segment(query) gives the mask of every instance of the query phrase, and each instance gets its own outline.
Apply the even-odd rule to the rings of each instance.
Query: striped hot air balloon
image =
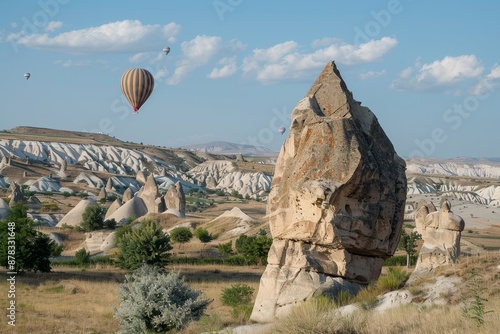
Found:
[[[154,78],[152,74],[148,71],[144,69],[140,68],[133,68],[124,72],[121,79],[121,87],[122,91],[126,98],[133,108],[136,113],[150,96],[154,88]]]

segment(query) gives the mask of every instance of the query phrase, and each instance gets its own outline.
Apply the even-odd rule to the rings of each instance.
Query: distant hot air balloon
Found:
[[[280,127],[278,130],[281,135],[283,135],[286,130],[286,128],[284,127]]]
[[[139,108],[144,104],[151,94],[154,88],[154,78],[152,74],[148,71],[144,69],[140,68],[135,68],[127,70],[122,76],[121,81],[121,87],[122,91],[126,98],[133,108],[135,112],[138,112]]]
[[[166,54],[164,55],[168,55],[168,54],[170,51],[170,47],[166,47],[162,49],[164,50],[162,51]]]
[[[31,73],[25,73],[24,76],[26,79],[27,81],[29,79],[31,75],[29,74]]]

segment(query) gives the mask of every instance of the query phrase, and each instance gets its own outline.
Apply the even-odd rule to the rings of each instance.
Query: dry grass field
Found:
[[[115,333],[119,328],[118,322],[113,318],[114,312],[112,307],[118,305],[118,286],[124,279],[126,272],[122,270],[107,266],[83,270],[67,267],[55,267],[51,273],[26,273],[22,275],[17,275],[16,288],[16,327],[8,326],[5,316],[0,326],[0,333],[32,334],[37,333],[85,334],[89,333]],[[171,266],[168,270],[179,272],[191,288],[202,291],[202,298],[213,300],[206,311],[206,316],[201,323],[191,324],[183,333],[201,333],[200,326],[206,326],[218,329],[228,325],[236,325],[235,320],[231,316],[230,308],[221,304],[220,295],[223,289],[229,287],[233,284],[247,284],[257,291],[260,277],[265,267],[233,267],[209,266]],[[1,280],[0,285],[0,304],[4,311],[7,306],[7,297],[8,285],[6,280]]]
[[[337,307],[333,304],[307,303],[297,308],[290,317],[278,321],[268,333],[319,333],[323,334],[334,333],[374,334],[425,333],[433,334],[450,333],[473,333],[496,334],[500,325],[500,272],[497,267],[500,263],[500,254],[489,253],[480,257],[461,258],[457,265],[438,270],[437,275],[462,277],[463,282],[457,294],[447,296],[448,305],[428,305],[415,303],[381,313],[370,310],[363,310],[341,319],[333,313]],[[15,328],[8,326],[5,319],[0,326],[0,333],[49,333],[80,334],[115,333],[119,328],[118,322],[113,318],[114,312],[112,307],[118,304],[118,286],[124,279],[125,271],[111,267],[103,266],[83,270],[67,267],[54,267],[52,273],[28,273],[17,276],[16,287],[17,314]],[[254,289],[254,298],[257,291],[260,277],[265,267],[260,266],[236,267],[209,265],[198,266],[171,265],[168,270],[180,272],[189,286],[202,292],[202,297],[213,300],[202,319],[189,325],[177,334],[191,334],[214,331],[247,323],[246,319],[233,319],[230,307],[222,305],[220,298],[222,290],[234,284],[246,284]],[[479,327],[473,319],[465,317],[461,303],[463,297],[474,298],[476,293],[485,298],[484,324]],[[0,284],[0,305],[5,308],[7,304],[6,292],[9,288],[5,279]],[[472,279],[472,271],[480,274],[480,279]],[[418,294],[418,285],[411,290]],[[430,278],[416,284],[431,282]]]

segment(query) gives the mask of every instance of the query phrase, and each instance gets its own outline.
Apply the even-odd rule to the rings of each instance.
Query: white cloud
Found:
[[[491,71],[486,77],[488,79],[492,79],[492,80],[496,79],[500,79],[500,67],[499,65],[495,65],[495,66]]]
[[[372,40],[369,42],[357,45],[348,44],[338,39],[325,39],[314,41],[312,46],[321,46],[321,48],[309,53],[302,53],[297,43],[293,41],[284,42],[267,49],[255,49],[252,56],[246,57],[243,61],[242,70],[246,76],[253,76],[261,82],[268,83],[282,80],[297,79],[302,79],[310,76],[325,65],[329,61],[333,60],[340,64],[353,65],[377,61],[397,45],[397,40],[389,37],[384,37],[379,40]]]
[[[231,76],[236,73],[237,69],[236,61],[236,57],[232,57],[226,57],[221,59],[218,63],[218,64],[223,66],[219,68],[214,68],[207,77],[211,79],[218,79],[227,77]]]
[[[149,52],[141,52],[136,54],[135,54],[127,59],[132,63],[139,63],[145,61],[151,57],[151,53]]]
[[[495,65],[487,75],[480,79],[478,83],[471,88],[468,94],[477,95],[481,95],[490,92],[494,91],[499,86],[500,82],[500,66],[495,64]]]
[[[364,72],[359,74],[359,78],[360,80],[364,80],[372,78],[377,78],[382,76],[385,75],[386,71],[384,70],[380,70],[382,71],[370,71]]]
[[[100,65],[104,66],[108,64],[105,61],[101,60],[94,61],[86,59],[84,60],[73,60],[70,59],[66,60],[57,60],[53,62],[53,63],[57,65],[61,65],[63,67],[79,67],[95,65]]]
[[[175,23],[170,23],[162,28],[160,25],[146,25],[137,20],[125,20],[105,24],[95,27],[93,27],[61,33],[52,37],[46,33],[42,34],[34,34],[26,36],[18,36],[17,43],[32,48],[53,50],[70,53],[84,54],[99,53],[132,52],[140,50],[143,52],[158,49],[158,45],[161,41],[166,39],[170,41],[175,40],[176,35],[180,30],[180,26]]]
[[[180,33],[181,27],[180,25],[174,22],[171,22],[163,27],[163,32],[168,41],[168,42],[172,43],[176,42],[177,38],[177,35]]]
[[[455,57],[447,56],[441,60],[437,60],[429,64],[422,65],[418,62],[411,68],[407,68],[401,72],[399,78],[392,82],[391,87],[397,90],[410,91],[432,91],[450,89],[455,88],[458,83],[469,80],[478,78],[484,70],[484,68],[475,55],[463,55]]]
[[[46,31],[44,32],[51,32],[58,29],[62,27],[63,23],[64,22],[58,21],[49,21],[44,30]]]
[[[215,36],[198,35],[190,41],[182,42],[181,45],[182,57],[172,76],[169,78],[168,83],[173,85],[177,84],[190,73],[199,67],[208,64],[223,47],[223,42],[221,37]]]

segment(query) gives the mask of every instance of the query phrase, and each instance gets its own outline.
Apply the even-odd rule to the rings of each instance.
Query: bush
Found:
[[[109,229],[115,229],[117,223],[115,219],[113,218],[111,219],[105,220],[103,223],[103,227]]]
[[[267,256],[270,248],[272,244],[272,239],[264,235],[260,234],[256,236],[251,236],[241,235],[235,242],[235,246],[238,253],[244,256],[250,262],[259,262],[265,265],[267,264]]]
[[[223,255],[232,255],[233,253],[232,245],[232,241],[228,241],[230,242],[218,244],[217,246],[217,250]]]
[[[378,281],[378,286],[383,290],[391,291],[399,289],[404,286],[410,275],[410,274],[402,270],[398,267],[390,267],[386,275],[381,276]]]
[[[53,201],[49,201],[51,202],[43,202],[40,209],[40,212],[48,212],[59,211],[60,209],[58,206],[57,202]]]
[[[84,231],[89,232],[103,228],[103,224],[105,212],[106,212],[106,208],[99,205],[90,205],[86,207],[82,217],[82,221],[81,226]]]
[[[48,236],[35,230],[33,221],[27,217],[27,210],[22,202],[17,202],[12,205],[7,218],[0,222],[0,265],[4,266],[10,271],[34,271],[49,272],[51,268],[49,257],[60,255],[62,247],[58,245]],[[12,258],[16,259],[13,262]]]
[[[79,267],[83,268],[87,267],[90,263],[90,253],[85,250],[87,249],[84,248],[82,248],[76,252],[75,255],[75,259]]]
[[[221,300],[222,304],[228,306],[232,307],[232,314],[234,318],[246,318],[244,320],[248,319],[251,313],[253,305],[252,304],[253,288],[245,284],[237,284],[233,285],[229,288],[224,289],[221,295]]]
[[[170,257],[168,251],[172,249],[169,236],[163,232],[160,226],[154,220],[147,220],[142,222],[140,228],[133,228],[129,226],[118,229],[115,236],[117,241],[118,253],[118,265],[122,268],[131,270],[135,270],[145,264],[161,267],[165,266],[168,262]]]
[[[119,287],[119,296],[120,302],[119,306],[115,311],[115,317],[122,327],[121,333],[133,333],[164,332],[174,329],[181,329],[189,322],[200,318],[211,301],[199,299],[201,292],[193,290],[184,284],[184,280],[176,273],[166,273],[153,266],[144,265],[134,272],[131,276],[127,275],[125,283]]]
[[[215,238],[205,229],[200,227],[194,230],[194,236],[195,236],[203,243],[207,243],[213,240]]]
[[[193,234],[189,228],[185,227],[178,227],[171,230],[169,234],[171,239],[174,242],[181,243],[186,243],[190,241],[193,236]]]

